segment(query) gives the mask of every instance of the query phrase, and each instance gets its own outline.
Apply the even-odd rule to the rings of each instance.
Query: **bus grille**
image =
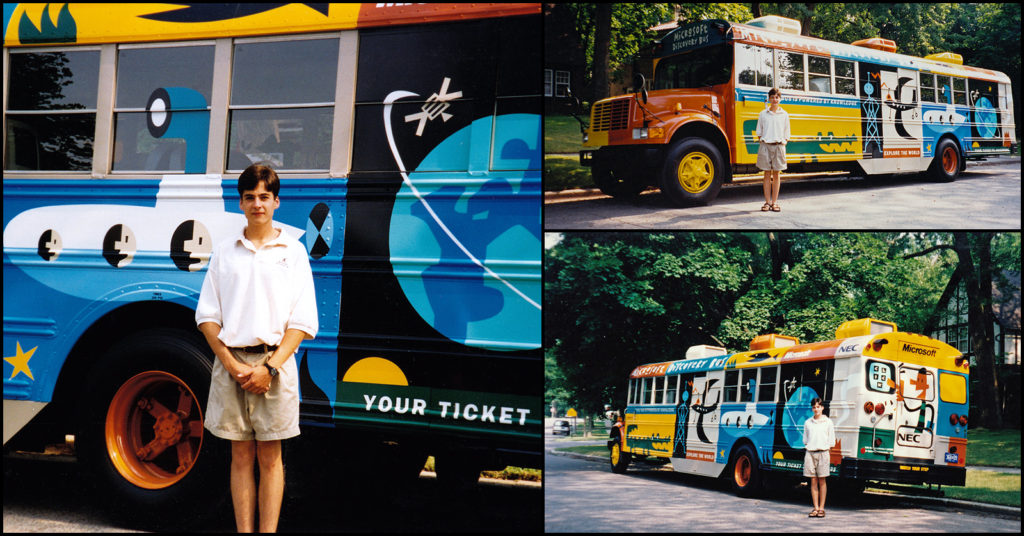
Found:
[[[619,99],[615,100],[596,103],[592,113],[591,131],[604,131],[622,129],[627,128],[628,123],[629,103],[629,99]]]

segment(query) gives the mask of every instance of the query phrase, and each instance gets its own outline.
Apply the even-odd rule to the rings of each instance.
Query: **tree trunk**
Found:
[[[608,97],[610,92],[609,75],[612,3],[598,3],[596,7],[595,20],[595,33],[593,67],[593,103]]]
[[[998,400],[998,378],[995,372],[994,337],[992,306],[992,281],[991,242],[995,233],[987,232],[972,233],[973,239],[964,232],[955,232],[954,237],[954,247],[957,253],[963,275],[968,301],[968,330],[976,365],[971,375],[977,379],[975,383],[977,406],[980,414],[976,423],[987,428],[1002,428],[1001,405]]]

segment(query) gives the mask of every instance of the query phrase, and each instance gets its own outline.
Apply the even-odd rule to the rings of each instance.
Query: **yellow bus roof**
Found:
[[[433,4],[370,3],[362,4],[167,4],[149,3],[68,3],[64,4],[20,3],[14,5],[10,18],[4,21],[4,46],[79,45],[114,43],[149,42],[317,32],[364,27],[461,20],[490,17],[499,17],[540,13],[540,4],[492,3],[463,4],[459,3]],[[6,12],[12,4],[5,4]]]

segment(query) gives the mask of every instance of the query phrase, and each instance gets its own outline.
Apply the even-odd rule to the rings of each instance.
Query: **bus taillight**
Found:
[[[885,410],[885,406],[884,402],[880,402],[882,403],[877,404],[874,409],[875,413],[880,416],[884,414]]]
[[[958,420],[958,415],[954,413],[950,415],[950,421],[951,425],[955,426],[957,424]]]
[[[959,422],[961,426],[966,426],[967,424],[967,416],[965,415],[961,415],[959,418]]]
[[[864,403],[864,409],[865,413],[870,414],[873,410],[874,412],[874,404],[870,401]]]

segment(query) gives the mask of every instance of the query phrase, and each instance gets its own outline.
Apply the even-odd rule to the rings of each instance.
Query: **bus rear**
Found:
[[[912,333],[892,332],[843,340],[846,349],[860,354],[851,360],[850,386],[859,392],[851,407],[857,416],[855,449],[845,449],[839,476],[856,480],[914,484],[964,485],[967,441],[969,365],[966,358],[955,348],[940,341]]]

